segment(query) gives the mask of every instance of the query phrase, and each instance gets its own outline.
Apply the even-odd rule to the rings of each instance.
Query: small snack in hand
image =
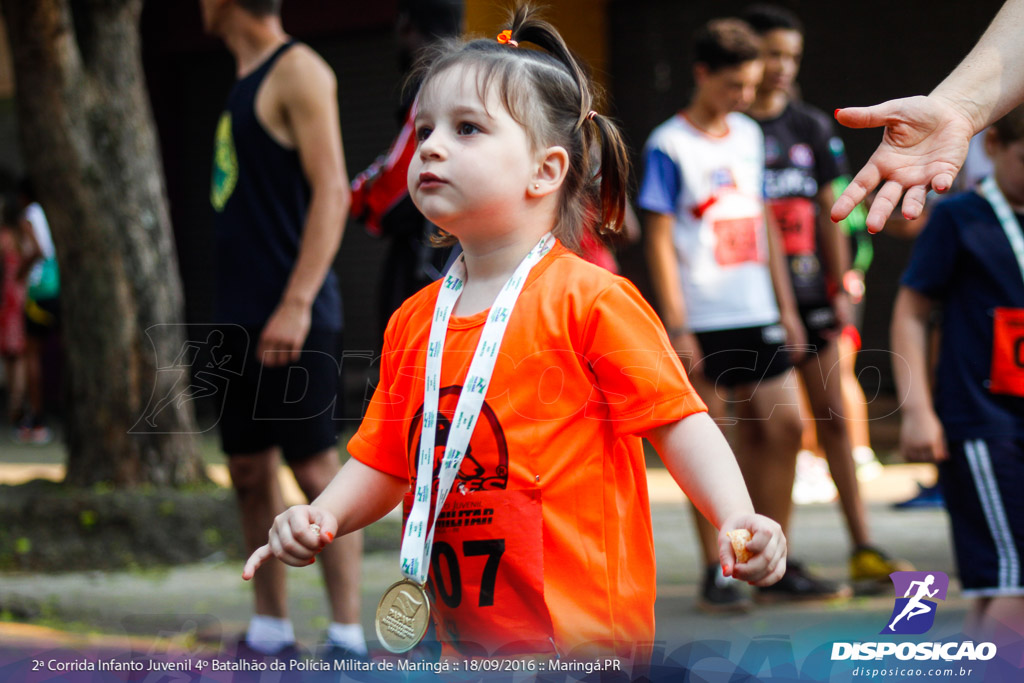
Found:
[[[319,538],[321,532],[321,528],[318,524],[314,523],[310,523],[310,529],[313,531],[317,538]]]
[[[750,532],[746,529],[735,529],[726,533],[730,540],[736,557],[737,563],[741,564],[747,562],[751,556],[745,545],[752,539]]]

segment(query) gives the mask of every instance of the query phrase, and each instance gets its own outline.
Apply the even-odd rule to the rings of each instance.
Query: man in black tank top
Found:
[[[293,42],[284,32],[279,18],[280,0],[200,0],[205,30],[222,39],[236,59],[238,79],[229,95],[216,130],[211,197],[216,220],[217,268],[216,319],[225,334],[222,352],[244,360],[243,370],[223,392],[219,426],[233,484],[239,501],[245,541],[250,553],[265,542],[275,516],[285,510],[278,478],[280,453],[288,462],[302,491],[311,500],[320,494],[339,470],[335,416],[340,372],[341,301],[337,278],[331,267],[340,243],[350,200],[342,150],[335,77],[330,67],[307,46]],[[367,652],[358,613],[362,538],[353,533],[328,544],[319,555],[332,611],[326,644],[333,657],[363,656]],[[284,565],[274,561],[254,577],[255,613],[237,650],[241,654],[295,655],[294,631],[287,615]]]

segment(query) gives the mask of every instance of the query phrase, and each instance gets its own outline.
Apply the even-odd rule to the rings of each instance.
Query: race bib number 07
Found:
[[[543,584],[544,559],[540,489],[509,491],[501,490],[460,492],[456,490],[449,496],[437,522],[428,581],[439,636],[467,656],[488,656],[551,652],[553,629],[544,599]]]

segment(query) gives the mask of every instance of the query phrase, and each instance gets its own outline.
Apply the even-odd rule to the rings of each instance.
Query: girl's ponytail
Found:
[[[616,234],[621,231],[625,221],[630,165],[627,148],[618,128],[611,119],[591,111],[587,118],[591,119],[599,133],[599,166],[595,180],[599,182],[598,203],[599,211],[598,234]]]

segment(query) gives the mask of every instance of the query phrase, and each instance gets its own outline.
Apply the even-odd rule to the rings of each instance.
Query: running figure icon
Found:
[[[924,597],[933,598],[939,591],[938,587],[929,592],[929,587],[935,582],[934,574],[928,574],[924,580],[911,582],[903,597],[910,599],[896,618],[889,624],[888,629],[895,632],[895,624],[905,617],[908,621],[915,616],[931,612],[934,608],[929,604],[922,602]],[[911,597],[911,593],[915,591],[915,585],[917,587],[915,596]]]
[[[151,427],[157,427],[156,416],[169,405],[175,402],[178,407],[187,402],[214,395],[221,389],[215,380],[232,358],[231,354],[217,353],[224,341],[224,333],[219,330],[212,330],[204,342],[185,342],[178,356],[169,367],[160,370],[177,372],[181,375],[164,397],[159,400],[145,416],[146,423]]]

